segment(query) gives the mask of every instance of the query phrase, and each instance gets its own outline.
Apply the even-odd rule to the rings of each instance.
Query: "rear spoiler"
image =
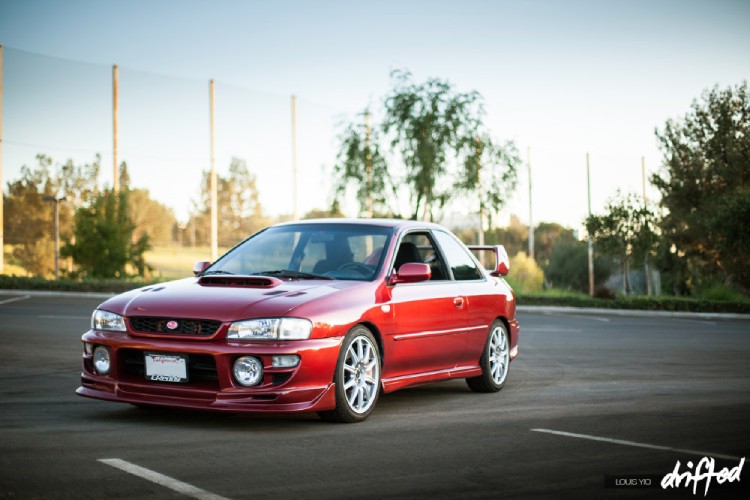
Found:
[[[492,276],[498,277],[507,275],[510,268],[510,264],[507,252],[503,245],[488,246],[474,245],[468,245],[467,248],[476,253],[479,260]],[[489,254],[494,255],[494,262],[488,265],[486,257]]]

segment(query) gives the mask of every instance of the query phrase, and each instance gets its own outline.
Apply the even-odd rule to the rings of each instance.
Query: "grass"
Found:
[[[3,274],[11,275],[26,276],[28,275],[24,268],[14,263],[15,259],[14,259],[12,254],[13,250],[13,245],[4,244],[3,247]]]
[[[167,280],[176,279],[193,276],[192,269],[196,262],[203,261],[211,261],[211,256],[210,247],[206,246],[192,247],[182,247],[175,245],[169,246],[157,246],[145,253],[146,262],[154,268],[153,274],[155,278]],[[222,255],[228,249],[224,248],[219,248],[219,255]]]

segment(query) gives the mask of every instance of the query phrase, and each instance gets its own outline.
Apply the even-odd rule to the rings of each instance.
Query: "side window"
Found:
[[[424,263],[429,264],[432,272],[431,281],[446,280],[447,276],[446,268],[430,237],[427,233],[410,233],[403,238],[400,244],[393,267],[397,270],[405,263],[410,262]]]
[[[456,280],[471,280],[480,279],[482,275],[468,251],[468,250],[452,237],[446,233],[441,231],[434,231],[434,234],[446,258]]]

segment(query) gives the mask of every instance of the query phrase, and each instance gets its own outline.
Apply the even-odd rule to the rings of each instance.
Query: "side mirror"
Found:
[[[431,277],[431,269],[429,265],[424,263],[404,263],[391,278],[391,284],[412,283],[420,282],[429,280]]]
[[[205,261],[199,261],[194,265],[193,270],[194,275],[197,275],[201,273],[207,269],[211,264],[211,262]]]
[[[506,250],[503,245],[491,246],[474,246],[470,245],[468,248],[477,254],[479,260],[487,271],[493,276],[498,277],[507,275],[510,268],[510,261]],[[494,258],[489,257],[494,255]]]

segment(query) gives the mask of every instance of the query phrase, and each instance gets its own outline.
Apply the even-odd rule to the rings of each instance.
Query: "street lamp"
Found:
[[[44,201],[54,202],[55,243],[54,253],[55,259],[55,280],[59,280],[59,202],[65,201],[67,199],[64,196],[59,198],[55,196],[42,196]]]

